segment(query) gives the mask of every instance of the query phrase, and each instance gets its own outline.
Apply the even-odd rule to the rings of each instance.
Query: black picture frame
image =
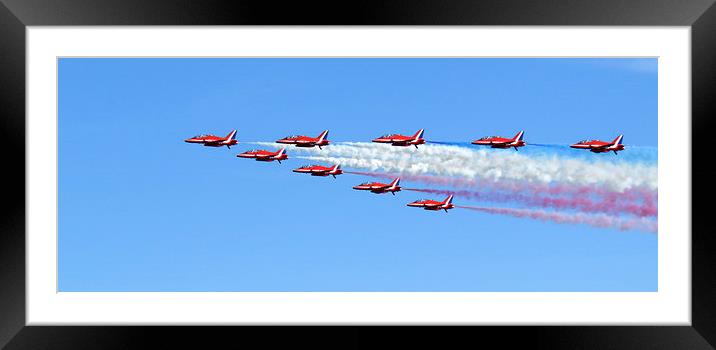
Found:
[[[361,347],[403,347],[415,344],[435,346],[499,344],[503,347],[566,349],[713,349],[716,342],[716,274],[712,269],[716,260],[716,243],[711,226],[707,223],[716,174],[709,166],[712,151],[710,134],[716,117],[716,8],[713,0],[688,1],[668,0],[597,1],[577,0],[536,1],[524,0],[442,1],[438,0],[392,1],[302,1],[280,4],[272,1],[104,0],[0,0],[0,114],[3,145],[4,203],[0,236],[0,345],[7,349],[104,349],[200,346],[206,348],[226,344],[235,347],[258,341],[262,346]],[[29,139],[25,129],[25,27],[53,25],[478,25],[691,26],[692,71],[692,197],[692,326],[549,326],[527,327],[464,326],[458,327],[385,327],[363,326],[309,327],[246,327],[25,326],[25,185],[25,142]],[[662,144],[674,141],[673,147],[687,147],[676,140],[660,140]]]

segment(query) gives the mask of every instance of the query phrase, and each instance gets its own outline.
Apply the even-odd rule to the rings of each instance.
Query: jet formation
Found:
[[[527,145],[523,138],[525,131],[519,131],[512,139],[499,136],[488,136],[474,140],[470,144],[502,149],[513,148],[517,151],[519,147],[523,147]],[[624,151],[625,147],[622,143],[624,135],[620,135],[611,142],[596,140],[584,140],[568,146],[575,149],[584,149],[594,153],[602,153]],[[423,136],[425,129],[421,129],[411,136],[396,134],[386,134],[371,141],[375,143],[391,144],[391,146],[405,147],[414,146],[417,150],[419,145],[427,143]],[[307,148],[328,146],[330,142],[327,138],[329,130],[325,130],[316,137],[300,135],[287,136],[274,142],[281,144],[287,144]],[[229,147],[237,144],[236,135],[236,129],[232,131],[224,137],[208,134],[202,134],[186,139],[185,142],[200,144],[207,147]],[[264,162],[271,162],[276,161],[280,164],[282,160],[289,159],[284,147],[276,151],[260,150],[251,150],[235,155],[240,158],[246,158]],[[362,183],[353,187],[354,190],[367,191],[376,194],[395,193],[401,191],[400,178],[396,178],[389,183],[371,182]],[[296,173],[310,174],[312,176],[325,177],[330,176],[335,177],[344,173],[339,164],[335,164],[329,167],[320,165],[307,165],[291,170]],[[447,211],[456,207],[452,203],[453,195],[451,194],[442,201],[430,199],[422,199],[407,204],[407,206],[422,208],[429,211],[438,211],[442,210]]]

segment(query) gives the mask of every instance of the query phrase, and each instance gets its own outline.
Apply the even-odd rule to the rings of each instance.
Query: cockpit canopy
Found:
[[[478,140],[485,140],[497,138],[501,138],[501,136],[485,136],[487,137],[483,137]]]
[[[383,135],[379,138],[391,138],[395,136],[400,136],[397,134],[386,134],[384,135]]]
[[[284,137],[284,139],[296,139],[304,136],[301,135],[292,135]]]
[[[214,135],[204,134],[201,134],[193,136],[193,138],[204,138],[209,136],[213,136]]]
[[[584,144],[596,142],[600,141],[598,140],[590,140],[584,139],[586,140],[582,140],[577,143],[580,144]]]
[[[358,185],[367,185],[365,186],[369,185],[371,185],[374,183],[370,182],[365,182]]]

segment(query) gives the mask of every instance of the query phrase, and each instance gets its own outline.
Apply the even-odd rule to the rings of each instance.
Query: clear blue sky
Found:
[[[329,128],[331,141],[366,141],[387,132],[413,133],[423,127],[427,139],[465,142],[484,135],[511,135],[524,129],[526,141],[564,144],[587,138],[611,139],[624,132],[627,145],[657,146],[657,59],[90,59],[68,58],[59,60],[59,291],[654,291],[657,287],[657,235],[632,231],[624,232],[578,225],[562,225],[463,210],[434,213],[404,206],[425,195],[409,192],[380,196],[352,190],[351,186],[370,179],[345,174],[337,179],[306,176],[289,171],[307,162],[291,158],[282,165],[235,158],[236,154],[254,147],[240,141],[272,141],[290,134],[316,135]],[[236,127],[239,144],[230,150],[183,143],[183,139],[203,132],[224,135]]]

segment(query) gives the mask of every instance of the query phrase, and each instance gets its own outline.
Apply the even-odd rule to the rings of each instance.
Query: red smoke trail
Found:
[[[597,227],[616,228],[623,230],[639,230],[651,232],[657,232],[658,223],[654,220],[643,218],[634,218],[628,219],[602,214],[567,213],[555,212],[550,212],[539,210],[504,208],[481,207],[471,206],[460,206],[456,205],[456,207],[493,214],[497,214],[506,215],[523,218],[529,218],[558,223],[563,224],[585,224]]]
[[[566,209],[573,209],[590,212],[601,212],[617,214],[623,212],[641,216],[657,216],[658,212],[657,197],[657,192],[642,188],[629,189],[621,192],[616,192],[593,186],[579,186],[559,184],[541,184],[525,182],[480,180],[428,175],[395,174],[371,172],[345,171],[349,173],[383,179],[392,179],[399,176],[407,182],[418,182],[433,185],[446,186],[458,188],[475,188],[481,191],[459,191],[423,190],[425,192],[444,194],[453,193],[461,197],[479,200],[505,202],[521,202],[532,206]]]
[[[540,195],[572,196],[583,195],[597,195],[615,201],[632,201],[653,202],[654,208],[657,196],[656,191],[642,188],[634,188],[619,192],[613,191],[598,187],[561,184],[545,184],[504,180],[500,181],[458,178],[442,176],[426,175],[398,174],[370,172],[360,172],[344,171],[349,173],[377,178],[390,179],[400,176],[405,181],[418,182],[433,185],[447,186],[459,188],[474,188],[504,191],[519,193],[527,192]]]
[[[516,193],[485,192],[462,190],[446,190],[411,188],[402,188],[406,190],[427,193],[447,195],[453,194],[457,197],[467,198],[477,200],[499,202],[514,202],[537,207],[564,209],[573,209],[585,212],[597,212],[615,214],[625,213],[643,217],[650,216],[657,216],[657,207],[652,203],[637,204],[630,202],[626,202],[616,197],[616,200],[606,199],[596,201],[585,195],[567,198],[562,198],[548,197],[536,195],[527,195]]]

